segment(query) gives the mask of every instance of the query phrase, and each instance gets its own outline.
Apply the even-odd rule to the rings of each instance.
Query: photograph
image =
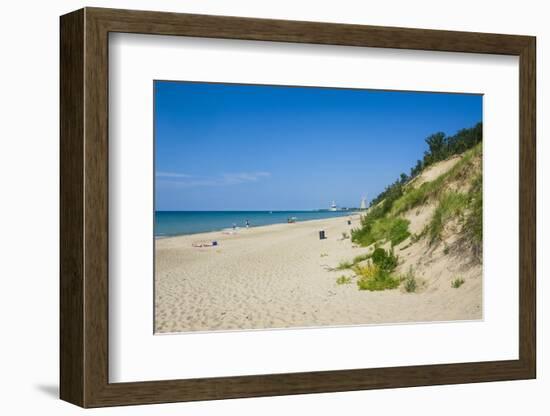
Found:
[[[265,85],[188,81],[154,80],[154,208],[154,334],[336,327],[483,320],[483,95],[457,92],[403,91],[311,86]]]

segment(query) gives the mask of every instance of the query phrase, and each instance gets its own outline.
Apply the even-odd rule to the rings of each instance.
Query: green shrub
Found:
[[[378,266],[382,270],[388,272],[392,272],[397,265],[398,261],[398,257],[394,255],[393,251],[387,251],[382,248],[376,248],[372,254],[371,258],[374,264]]]
[[[376,248],[373,252],[371,257],[374,263],[377,264],[378,264],[386,258],[386,251],[382,248]]]
[[[351,229],[351,237],[352,241],[359,244],[363,246],[367,246],[372,243],[368,243],[371,241],[370,235],[369,237],[370,230],[364,227],[362,228]]]
[[[366,290],[375,291],[389,289],[393,289],[399,286],[400,281],[392,276],[391,273],[397,265],[398,260],[392,251],[388,252],[381,248],[376,248],[371,256],[372,262],[364,266],[355,265],[353,269],[358,277],[357,285],[360,290]]]
[[[451,287],[454,288],[458,288],[464,284],[465,282],[466,281],[462,278],[455,278],[451,283]]]
[[[379,291],[389,289],[394,289],[398,287],[401,282],[397,279],[393,278],[388,272],[381,269],[377,266],[366,266],[370,268],[375,268],[375,273],[367,277],[367,274],[371,274],[371,272],[367,273],[362,273],[357,281],[357,283],[359,290]]]
[[[360,266],[358,265],[353,268],[354,271],[360,279],[368,279],[375,278],[380,272],[380,268],[379,266],[375,264],[370,263],[364,266]]]
[[[353,241],[365,246],[372,244],[376,240],[373,240],[371,235],[372,228],[375,222],[386,214],[386,206],[385,201],[377,206],[371,207],[367,215],[361,217],[361,228],[357,229],[353,229],[351,232],[352,240]]]

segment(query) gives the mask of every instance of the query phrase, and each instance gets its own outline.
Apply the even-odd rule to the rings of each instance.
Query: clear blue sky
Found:
[[[155,177],[157,210],[293,210],[327,208],[333,199],[340,206],[358,206],[363,195],[370,201],[402,172],[407,173],[427,148],[424,138],[440,130],[450,135],[462,128],[470,127],[482,120],[482,96],[476,95],[268,86],[261,86],[155,81]]]

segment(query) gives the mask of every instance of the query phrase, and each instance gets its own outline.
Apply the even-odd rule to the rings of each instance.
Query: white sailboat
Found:
[[[335,205],[335,201],[332,201],[331,207],[330,207],[329,211],[337,211],[338,209],[336,203]]]

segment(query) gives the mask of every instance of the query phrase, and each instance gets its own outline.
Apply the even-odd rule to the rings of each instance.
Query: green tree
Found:
[[[431,135],[425,140],[429,147],[429,154],[431,163],[430,164],[442,159],[445,155],[447,150],[447,145],[444,132],[439,132]]]

